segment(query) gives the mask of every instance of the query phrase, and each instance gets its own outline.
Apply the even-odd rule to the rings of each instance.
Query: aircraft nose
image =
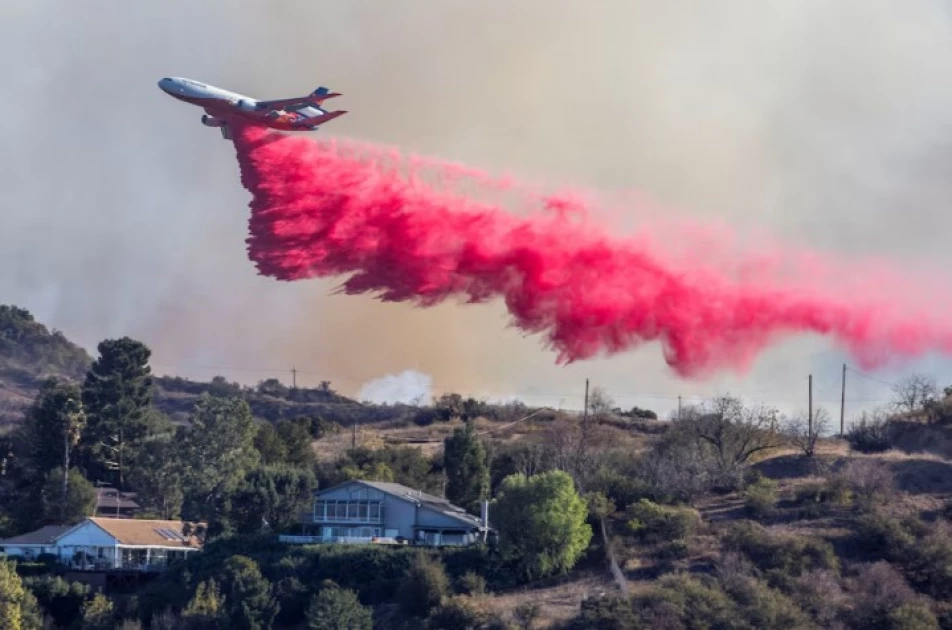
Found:
[[[172,80],[169,78],[164,78],[158,81],[158,87],[164,91],[168,92],[172,86]]]

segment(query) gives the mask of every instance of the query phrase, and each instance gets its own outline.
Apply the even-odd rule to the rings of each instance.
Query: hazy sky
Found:
[[[9,191],[2,205],[0,302],[20,304],[92,350],[101,338],[131,335],[151,345],[156,371],[206,378],[218,373],[248,383],[273,375],[288,381],[292,364],[302,385],[326,379],[352,395],[370,380],[413,369],[431,376],[435,392],[459,390],[579,407],[586,376],[626,406],[637,404],[667,412],[683,396],[729,392],[784,406],[806,406],[806,374],[814,372],[815,399],[837,415],[841,355],[820,339],[794,337],[763,356],[749,375],[690,384],[674,378],[655,344],[615,358],[559,367],[538,340],[511,330],[501,304],[476,307],[449,304],[424,312],[363,297],[330,296],[333,280],[286,284],[258,277],[245,252],[249,197],[240,185],[232,146],[199,122],[202,111],[166,97],[155,84],[162,76],[187,76],[265,99],[301,95],[322,84],[343,93],[334,105],[351,111],[318,133],[339,134],[537,179],[614,191],[637,189],[689,216],[766,228],[787,241],[850,257],[873,254],[940,271],[950,263],[949,169],[952,151],[952,16],[940,0],[725,0],[715,4],[703,0],[485,3],[423,0],[337,2],[210,0],[202,3],[8,0],[0,5],[0,55],[11,60],[4,73],[0,183]],[[886,386],[852,375],[848,411],[889,396]],[[944,384],[952,381],[950,362],[936,360],[902,368],[929,370]],[[632,217],[615,216],[618,225],[631,228]],[[886,382],[896,375],[886,371],[872,377]]]

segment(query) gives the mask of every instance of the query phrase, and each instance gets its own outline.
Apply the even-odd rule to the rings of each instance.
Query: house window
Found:
[[[317,522],[337,522],[346,521],[353,522],[379,522],[382,514],[381,502],[371,501],[350,501],[320,500],[315,502],[314,517]]]

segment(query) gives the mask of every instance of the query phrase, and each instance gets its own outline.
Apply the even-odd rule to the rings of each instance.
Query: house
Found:
[[[140,507],[136,500],[136,493],[130,492],[121,492],[113,487],[99,487],[97,490],[97,499],[94,516],[121,518],[132,518],[139,511]]]
[[[41,554],[56,554],[55,543],[56,539],[71,528],[70,526],[47,525],[35,531],[5,539],[0,540],[0,553],[6,556],[16,556],[35,561]]]
[[[176,521],[89,517],[79,524],[65,528],[57,534],[46,528],[22,536],[0,541],[0,545],[7,555],[25,555],[11,552],[23,549],[24,543],[17,539],[34,540],[48,540],[42,548],[42,553],[54,554],[61,563],[75,570],[88,571],[159,571],[201,549],[203,543],[196,537],[183,535],[184,522]]]
[[[297,543],[404,542],[434,546],[467,545],[480,541],[488,531],[487,504],[483,505],[483,518],[476,517],[443,499],[397,483],[351,480],[314,493],[313,509],[301,515],[302,536],[280,536],[281,541]]]

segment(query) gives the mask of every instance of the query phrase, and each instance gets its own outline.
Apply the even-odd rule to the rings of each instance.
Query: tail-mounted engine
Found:
[[[222,119],[207,115],[203,115],[201,119],[202,123],[207,126],[212,127],[222,127],[226,122]]]

